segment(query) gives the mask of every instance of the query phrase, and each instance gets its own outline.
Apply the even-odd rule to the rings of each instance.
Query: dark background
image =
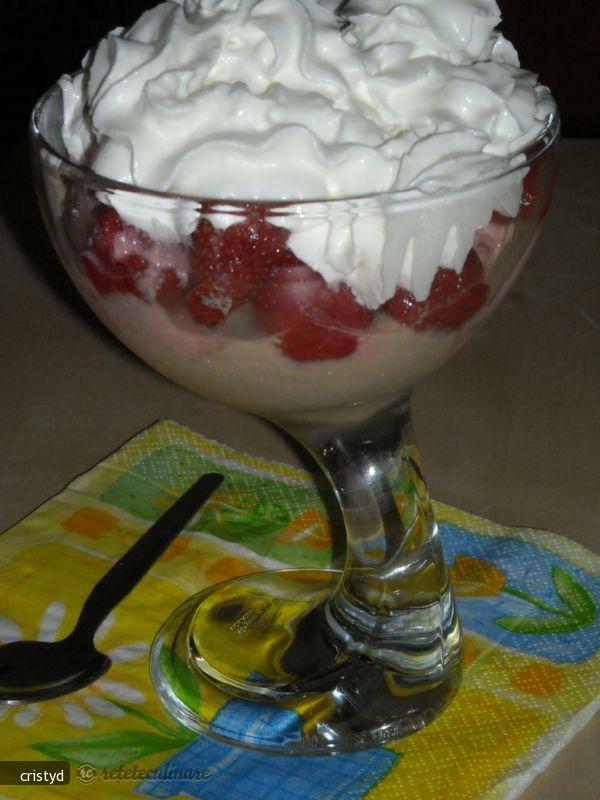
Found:
[[[0,0],[0,11],[4,56],[4,123],[2,127],[2,152],[7,154],[25,135],[29,113],[37,97],[63,73],[77,70],[85,52],[105,33],[113,27],[131,24],[143,10],[156,5],[152,0]],[[517,48],[523,66],[539,73],[541,81],[550,86],[558,102],[563,119],[563,131],[565,136],[600,137],[600,2],[596,0],[498,0],[504,17],[501,29]]]

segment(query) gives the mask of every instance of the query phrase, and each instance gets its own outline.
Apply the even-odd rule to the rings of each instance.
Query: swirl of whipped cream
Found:
[[[115,29],[85,57],[82,73],[61,79],[64,102],[63,138],[70,158],[113,180],[149,189],[217,199],[301,201],[337,199],[401,190],[428,194],[462,186],[506,170],[513,155],[537,137],[555,107],[547,89],[538,85],[533,74],[520,69],[515,49],[494,29],[501,17],[495,0],[352,0],[342,4],[320,0],[172,0],[147,11],[129,30]],[[355,217],[347,236],[339,233],[339,222],[323,216],[320,226],[295,224],[289,246],[331,282],[345,280],[365,304],[375,307],[394,293],[394,280],[384,278],[385,212]],[[425,267],[426,279],[414,279],[407,261],[395,281],[422,295],[444,255],[457,270],[465,244],[448,257],[448,228],[435,264]],[[158,226],[161,231],[191,232],[194,222],[189,213],[183,222],[164,219]],[[117,209],[132,222],[149,230],[149,223],[125,203]],[[516,214],[520,179],[501,210]],[[157,233],[155,213],[149,233]],[[344,241],[344,247],[333,247],[331,241]]]

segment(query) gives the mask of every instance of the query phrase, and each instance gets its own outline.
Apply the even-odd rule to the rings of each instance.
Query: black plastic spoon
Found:
[[[97,583],[86,600],[74,629],[66,638],[56,642],[20,641],[0,646],[0,701],[17,701],[26,702],[50,699],[73,692],[97,680],[111,665],[110,658],[96,649],[93,642],[96,631],[112,609],[128,595],[185,525],[208,499],[224,479],[220,473],[207,473],[187,490],[113,566]]]

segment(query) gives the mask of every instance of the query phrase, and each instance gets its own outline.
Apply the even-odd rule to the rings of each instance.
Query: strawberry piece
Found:
[[[494,209],[491,220],[491,224],[505,225],[509,225],[513,222],[513,218],[502,214]]]
[[[421,309],[424,304],[417,302],[413,294],[409,291],[402,287],[398,287],[393,297],[388,300],[383,306],[384,311],[394,318],[403,325],[408,326],[413,326],[417,321],[421,313]]]
[[[216,277],[214,280],[201,280],[186,294],[186,305],[193,319],[200,324],[213,327],[223,322],[232,309],[232,301],[229,291],[229,287],[221,285]]]
[[[162,270],[159,283],[156,292],[156,299],[159,304],[166,308],[173,308],[179,305],[183,302],[184,296],[183,288],[180,280],[175,270],[171,266]]]
[[[81,256],[82,263],[90,280],[98,292],[103,295],[112,293],[131,294],[141,298],[142,294],[136,282],[137,275],[144,271],[147,266],[146,262],[142,265],[137,261],[130,263],[126,261],[122,268],[120,264],[111,269],[107,269],[103,260],[93,250],[84,252]]]
[[[322,286],[315,303],[314,314],[317,319],[321,319],[330,324],[336,324],[346,328],[357,330],[365,330],[371,325],[372,313],[364,306],[357,301],[351,290],[346,284],[340,283],[336,288]],[[319,276],[324,284],[326,282]]]
[[[421,331],[435,328],[454,329],[459,327],[476,313],[485,302],[488,292],[487,284],[479,283],[461,291],[452,298],[448,298],[437,306],[424,314],[415,325],[415,329]]]
[[[475,251],[471,249],[468,254],[463,267],[462,271],[458,277],[459,287],[463,289],[471,286],[482,281],[484,276],[484,270],[481,260]]]
[[[104,295],[115,292],[143,297],[136,280],[148,269],[148,261],[137,251],[148,246],[149,236],[132,226],[126,225],[114,209],[110,208],[103,211],[92,233],[90,249],[82,254],[81,259],[90,280],[99,293]]]
[[[255,300],[254,305],[256,319],[261,328],[268,333],[275,333],[303,322],[307,315],[308,310],[312,307],[321,287],[318,273],[298,261],[295,265],[279,268],[265,284]]]
[[[207,219],[202,219],[193,235],[193,245],[191,257],[192,279],[193,285],[186,298],[187,306],[194,319],[201,324],[210,326],[219,325],[232,310],[254,299],[264,283],[281,264],[289,263],[291,255],[285,246],[289,233],[286,229],[267,223],[261,209],[254,207],[248,210],[247,218],[222,230],[215,229]]]
[[[193,234],[193,254],[192,267],[200,273],[209,271],[216,268],[219,255],[219,247],[221,234],[207,219],[201,219]]]
[[[112,258],[116,237],[125,232],[125,225],[117,212],[113,208],[108,208],[103,211],[93,232],[93,245],[99,257],[109,270],[112,265]]]
[[[348,328],[355,330],[367,329],[371,322],[372,313],[357,301],[349,288],[344,284],[334,287],[329,287],[322,276],[301,262],[297,261],[294,266],[280,267],[263,287],[254,302],[256,319],[263,330],[269,333],[276,333],[311,320],[324,326]]]
[[[292,265],[279,268],[263,287],[254,302],[255,316],[260,327],[268,333],[283,333],[276,344],[289,356],[299,361],[338,359],[348,356],[357,348],[358,340],[351,332],[368,328],[373,314],[356,300],[351,290],[344,284],[330,288],[322,276],[301,262],[297,261]]]
[[[475,251],[471,249],[460,275],[451,269],[440,267],[436,274],[427,299],[420,302],[415,299],[413,294],[402,287],[398,288],[394,296],[383,305],[384,310],[402,324],[420,331],[432,329],[456,329],[473,316],[485,303],[490,288],[483,281],[483,267],[481,261]]]
[[[307,319],[289,329],[281,335],[278,345],[285,354],[297,361],[305,362],[319,360],[342,359],[352,354],[357,349],[358,341],[356,337],[343,331],[322,326]]]
[[[82,263],[91,282],[100,295],[106,295],[110,293],[119,291],[119,282],[107,271],[94,253],[86,250],[81,256]],[[135,284],[133,284],[133,288],[135,291]]]

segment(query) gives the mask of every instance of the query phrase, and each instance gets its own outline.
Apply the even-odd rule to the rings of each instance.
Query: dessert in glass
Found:
[[[331,4],[314,0],[234,0],[165,2],[145,14],[129,31],[115,30],[85,59],[83,72],[65,77],[38,102],[32,126],[36,180],[43,214],[55,248],[82,296],[113,333],[156,370],[199,395],[264,417],[287,431],[311,453],[329,480],[346,524],[347,552],[344,570],[282,570],[246,576],[203,590],[177,610],[162,627],[152,648],[151,669],[156,689],[171,715],[195,730],[239,746],[288,753],[337,753],[391,742],[428,724],[450,702],[460,683],[460,628],[442,549],[412,433],[408,401],[416,384],[461,347],[501,300],[524,264],[550,202],[559,124],[552,98],[518,63],[513,47],[494,29],[500,17],[495,2],[442,4],[421,0],[410,7],[389,2]],[[273,725],[236,724],[222,710],[231,702],[249,703]]]

